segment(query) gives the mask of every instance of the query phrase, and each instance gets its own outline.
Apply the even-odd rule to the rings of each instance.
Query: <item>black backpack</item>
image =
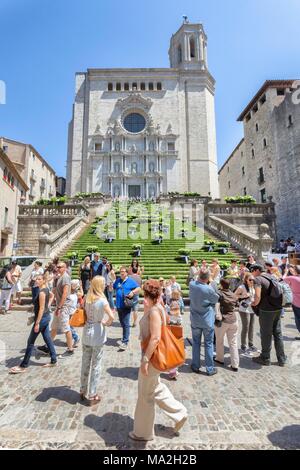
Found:
[[[278,280],[272,276],[267,276],[263,275],[260,277],[262,277],[270,282],[270,284],[268,292],[268,300],[269,304],[275,308],[276,310],[280,310],[283,306],[283,290],[279,280]]]
[[[9,265],[7,265],[3,267],[0,272],[0,289],[1,289],[6,275],[9,270]]]

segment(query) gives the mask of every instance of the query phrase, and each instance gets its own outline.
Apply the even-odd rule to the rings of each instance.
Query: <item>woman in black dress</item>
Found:
[[[84,260],[82,265],[80,267],[80,277],[82,284],[82,288],[85,296],[87,294],[89,287],[90,283],[91,271],[91,261],[89,257],[87,256]]]

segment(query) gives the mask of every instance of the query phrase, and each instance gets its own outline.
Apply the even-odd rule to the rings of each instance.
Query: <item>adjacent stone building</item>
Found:
[[[183,192],[188,191],[197,192],[204,196],[219,197],[217,166],[214,100],[215,82],[208,69],[207,56],[207,37],[201,24],[191,24],[186,21],[172,37],[169,50],[170,68],[108,69],[91,69],[76,74],[76,92],[72,120],[69,126],[67,173],[67,194],[73,196],[79,192],[101,192],[116,197],[140,197],[147,198],[174,191]]]
[[[29,188],[29,191],[26,196],[26,204],[33,204],[42,198],[47,199],[56,195],[56,189],[55,172],[51,167],[35,148],[31,145],[20,142],[3,137],[0,137],[0,147],[6,154],[14,165],[18,172]]]
[[[26,198],[26,193],[29,189],[25,182],[20,175],[4,151],[0,147],[0,256],[11,256],[14,250],[13,243],[17,241],[18,219],[18,205],[25,202]]]
[[[293,80],[270,80],[265,83],[237,119],[244,124],[244,138],[219,171],[219,177],[221,197],[250,194],[259,202],[266,202],[273,201],[276,205],[277,227],[277,238],[283,238],[291,235],[300,238],[300,187],[299,183],[300,175],[300,101],[298,97],[297,83]]]

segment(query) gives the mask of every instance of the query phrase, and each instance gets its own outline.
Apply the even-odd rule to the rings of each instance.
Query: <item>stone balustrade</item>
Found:
[[[273,241],[269,234],[269,226],[266,224],[261,224],[259,228],[259,235],[255,235],[216,216],[208,216],[206,220],[206,225],[209,230],[217,236],[223,238],[232,244],[232,246],[239,249],[246,254],[252,254],[256,260],[262,262],[265,258],[266,253],[271,253]]]
[[[275,217],[275,203],[263,204],[236,204],[220,203],[210,202],[206,207],[207,214],[233,215],[257,216],[258,215],[267,216],[271,216]]]
[[[19,205],[19,216],[34,217],[50,217],[54,216],[71,217],[88,217],[89,213],[88,209],[82,204],[75,204],[53,205],[49,205],[45,206],[41,205],[37,206],[33,205]]]
[[[42,227],[43,234],[39,237],[39,257],[47,257],[52,258],[56,256],[69,242],[73,240],[80,231],[86,224],[86,219],[79,217],[77,217],[50,235],[49,233],[50,228],[48,224],[43,224]]]

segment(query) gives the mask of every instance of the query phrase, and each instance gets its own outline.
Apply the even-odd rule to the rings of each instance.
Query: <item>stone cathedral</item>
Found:
[[[135,197],[150,198],[171,192],[196,192],[214,199],[219,197],[214,100],[215,82],[208,69],[207,54],[207,37],[201,24],[191,24],[185,19],[179,30],[171,38],[169,52],[170,68],[137,68],[91,69],[76,74],[76,86],[72,120],[69,125],[67,175],[67,194],[72,196],[79,192],[101,192],[116,197]]]

